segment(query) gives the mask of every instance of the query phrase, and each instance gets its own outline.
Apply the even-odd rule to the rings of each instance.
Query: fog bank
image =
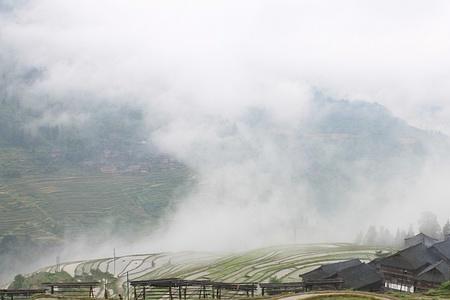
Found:
[[[183,195],[171,212],[164,216],[157,230],[151,229],[148,238],[128,248],[140,252],[164,250],[232,250],[295,242],[351,241],[358,231],[372,224],[383,225],[392,229],[414,222],[423,210],[434,210],[442,222],[448,218],[450,189],[446,184],[450,178],[446,153],[449,138],[434,131],[450,133],[450,56],[450,4],[445,1],[379,1],[375,3],[367,1],[198,1],[191,2],[177,1],[39,1],[0,1],[0,61],[4,70],[5,93],[14,93],[19,101],[31,107],[61,104],[63,109],[50,111],[29,128],[45,123],[78,125],[88,120],[93,112],[76,111],[74,103],[85,102],[107,106],[116,103],[132,103],[140,106],[145,113],[148,138],[162,152],[169,154],[193,170],[198,183],[189,194]]]

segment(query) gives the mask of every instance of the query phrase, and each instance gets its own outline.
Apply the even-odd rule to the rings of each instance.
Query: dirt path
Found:
[[[332,292],[325,292],[306,294],[291,296],[278,299],[279,300],[297,300],[308,299],[312,299],[319,296],[351,296],[360,296],[371,297],[367,299],[389,300],[392,300],[397,299],[392,297],[370,293],[358,292],[338,292],[334,291]]]

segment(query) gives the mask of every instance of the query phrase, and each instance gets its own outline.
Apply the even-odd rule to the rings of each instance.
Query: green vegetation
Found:
[[[115,224],[108,224],[112,231],[116,230],[120,231],[120,226],[134,221],[142,225],[150,224],[156,222],[170,203],[172,197],[182,185],[188,175],[187,170],[179,168],[175,170],[156,170],[150,174],[143,176],[121,175],[89,175],[47,176],[28,176],[9,181],[0,186],[0,236],[8,234],[21,235],[29,235],[34,237],[57,238],[62,236],[63,232],[68,233],[89,232],[89,228],[113,217]]]
[[[98,270],[93,270],[89,273],[84,273],[80,275],[70,276],[66,271],[48,272],[39,272],[26,276],[20,274],[15,276],[14,280],[9,287],[11,289],[22,289],[43,288],[43,283],[68,282],[77,282],[96,281],[101,282],[100,288],[97,292],[97,295],[104,296],[105,286],[109,294],[111,293],[117,295],[119,292],[120,287],[118,283],[118,279],[113,276],[112,274]],[[72,289],[75,293],[83,292],[80,290]],[[80,297],[77,293],[77,300]]]
[[[63,238],[82,234],[91,236],[118,235],[131,238],[130,231],[137,236],[149,231],[170,208],[176,195],[189,188],[190,176],[188,169],[180,166],[174,169],[156,169],[148,174],[138,175],[119,174],[115,175],[104,174],[90,175],[70,174],[66,176],[25,176],[0,182],[0,273],[10,276],[20,271],[21,266],[36,261],[36,253],[48,252],[62,243]]]
[[[41,272],[35,273],[29,276],[24,277],[24,276],[20,274],[15,276],[14,280],[9,287],[10,288],[21,289],[42,288],[42,283],[51,282],[70,282],[75,279],[66,272],[62,271],[60,272],[56,272],[52,273],[48,272]]]
[[[130,105],[118,105],[100,106],[94,102],[81,100],[65,105],[48,102],[38,106],[29,107],[25,103],[8,94],[10,98],[0,98],[0,283],[37,260],[36,253],[47,253],[59,246],[64,239],[80,236],[95,236],[100,232],[104,235],[119,235],[132,238],[131,233],[138,235],[149,232],[174,204],[179,194],[184,194],[193,184],[193,175],[189,169],[172,158],[157,151],[148,140],[149,136],[141,107]],[[59,116],[63,117],[62,122],[53,122]]]
[[[292,245],[263,248],[245,252],[225,255],[197,252],[164,253],[135,255],[116,258],[116,274],[120,281],[125,281],[127,271],[131,280],[142,279],[171,278],[175,277],[187,279],[206,279],[229,282],[266,282],[271,281],[283,282],[298,281],[301,274],[326,263],[356,258],[367,261],[376,257],[375,253],[380,248],[359,246],[348,244],[314,244],[310,245]],[[78,262],[70,262],[62,264],[59,268],[74,276],[91,273],[96,270],[112,273],[113,269],[113,258],[108,258]],[[40,269],[41,272],[52,272],[56,271],[56,265]]]
[[[107,222],[113,233],[123,225],[135,222],[144,225],[151,225],[158,221],[164,210],[170,205],[170,201],[183,184],[190,180],[191,175],[186,167],[157,151],[148,139],[148,130],[144,115],[145,109],[139,105],[129,104],[120,105],[116,104],[102,105],[88,99],[81,99],[63,105],[57,101],[44,102],[40,105],[29,105],[12,91],[0,99],[0,238],[6,235],[22,236],[27,235],[35,239],[58,239],[68,234],[86,233],[95,226]],[[40,70],[30,70],[29,76],[40,76]],[[62,121],[55,121],[60,116]]]
[[[96,225],[107,225],[113,233],[125,225],[141,224],[148,227],[157,222],[177,192],[190,185],[191,173],[185,166],[158,152],[149,140],[149,132],[144,116],[145,109],[136,104],[119,104],[102,105],[89,99],[80,99],[63,105],[57,101],[45,101],[40,105],[30,105],[12,91],[0,99],[0,238],[7,235],[21,236],[26,235],[36,239],[57,240],[68,234],[88,233]],[[32,70],[25,77],[41,75],[39,70]],[[129,228],[132,232],[137,228]]]
[[[25,277],[37,278],[40,273],[46,274],[64,271],[73,279],[106,280],[112,284],[107,288],[117,293],[124,291],[127,274],[130,280],[136,280],[166,278],[179,278],[193,280],[197,279],[202,280],[206,279],[227,282],[292,282],[300,280],[299,275],[327,263],[356,258],[366,261],[374,259],[378,250],[389,251],[387,248],[367,247],[350,244],[339,243],[331,244],[292,245],[267,247],[239,253],[227,254],[218,254],[199,252],[187,252],[144,254],[116,257],[114,270],[114,261],[111,257],[85,261],[69,262],[43,268]],[[115,271],[116,276],[115,280],[111,274]],[[18,282],[24,281],[19,277]]]
[[[269,283],[275,283],[273,284],[280,283],[283,281],[275,276],[269,278]]]
[[[354,296],[347,295],[343,296],[321,296],[310,298],[309,299],[319,300],[323,299],[330,300],[360,300],[375,299],[377,299],[369,296],[365,297],[359,296]]]
[[[23,289],[42,288],[42,283],[57,282],[66,282],[89,281],[94,281],[107,282],[106,287],[110,290],[114,291],[114,293],[117,293],[118,285],[117,286],[118,280],[111,273],[103,272],[99,270],[92,270],[89,274],[85,273],[71,277],[68,273],[64,271],[52,272],[40,272],[34,273],[28,276],[24,276],[20,274],[15,276],[14,281],[10,284],[9,288],[18,289]]]
[[[432,296],[436,296],[448,298],[450,299],[450,281],[448,281],[444,283],[438,288],[437,289],[433,289],[427,292],[426,295]]]

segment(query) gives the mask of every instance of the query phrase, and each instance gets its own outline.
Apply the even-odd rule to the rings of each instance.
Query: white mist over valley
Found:
[[[114,247],[122,254],[187,251],[232,252],[285,244],[354,242],[372,226],[393,235],[410,230],[417,234],[425,211],[442,226],[450,218],[450,55],[450,3],[443,1],[376,1],[72,1],[0,1],[0,176],[0,208],[3,212],[0,233],[5,249],[0,255],[15,257],[14,244],[49,253],[32,257],[33,265],[4,267],[16,274],[54,263],[56,255],[65,261],[110,256]],[[0,279],[11,279],[10,271]],[[17,257],[33,256],[26,251]]]

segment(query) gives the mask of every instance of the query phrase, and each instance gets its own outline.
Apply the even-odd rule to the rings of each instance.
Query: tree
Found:
[[[407,234],[406,235],[407,238],[411,237],[415,235],[413,227],[412,223],[411,225],[410,223]]]
[[[14,289],[20,289],[25,287],[25,277],[23,275],[19,274],[15,276],[14,279],[13,283],[11,284],[9,288]]]
[[[374,225],[370,226],[366,234],[365,239],[367,245],[375,245],[377,241],[377,231],[375,227],[376,226],[372,226]]]
[[[378,232],[378,236],[376,244],[379,245],[388,246],[392,246],[394,243],[394,238],[388,229],[383,226],[381,226]]]
[[[394,246],[398,247],[402,247],[404,244],[404,240],[406,237],[406,232],[404,230],[398,229],[397,230],[394,240]]]
[[[362,231],[360,231],[356,237],[355,240],[355,244],[360,245],[363,243],[363,238],[364,236]]]
[[[425,234],[431,237],[438,239],[441,237],[441,227],[437,220],[437,216],[433,213],[428,211],[422,213],[421,217],[418,222],[419,224],[419,228],[420,232]]]
[[[450,236],[450,220],[447,220],[447,221],[443,227],[442,231],[444,239]]]
[[[275,276],[273,276],[269,278],[269,283],[275,283],[273,284],[280,283],[282,282],[282,280]]]

